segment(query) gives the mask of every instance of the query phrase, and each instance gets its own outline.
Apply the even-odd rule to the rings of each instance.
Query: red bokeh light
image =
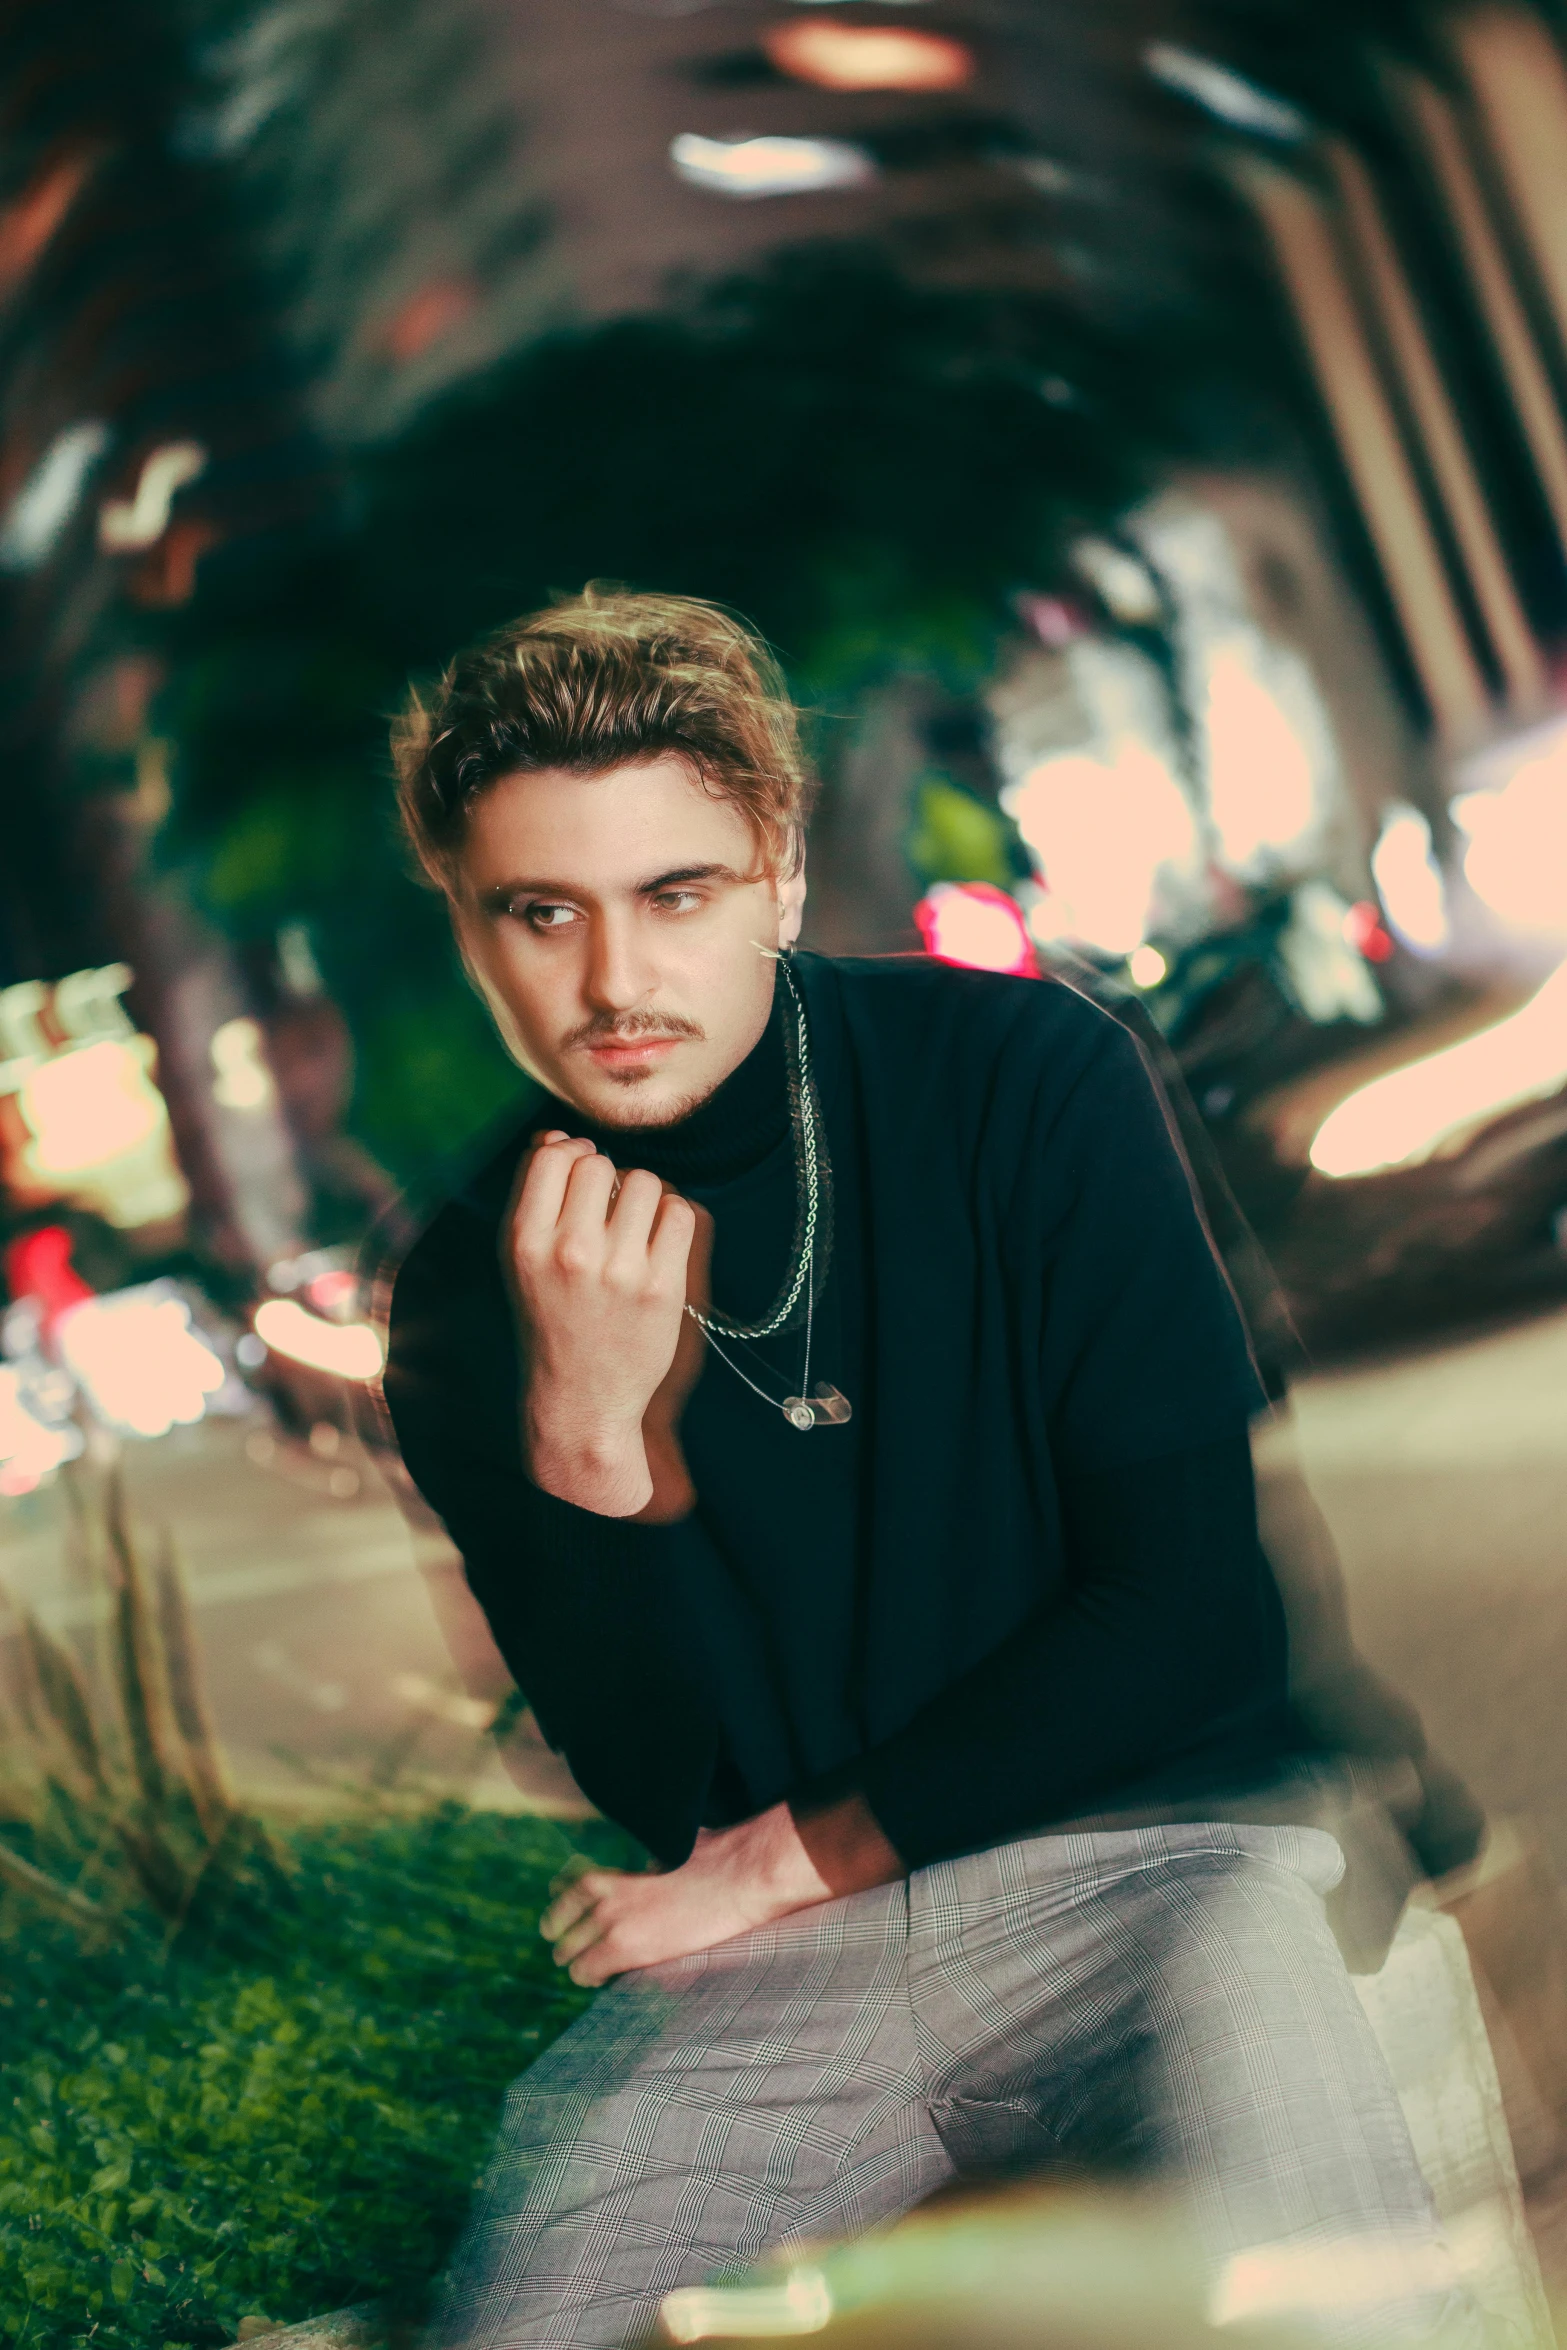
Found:
[[[471,317],[478,305],[478,291],[470,280],[458,278],[440,278],[427,282],[389,315],[377,340],[398,366],[411,364]]]
[[[1390,960],[1395,951],[1395,942],[1383,922],[1378,908],[1372,902],[1361,900],[1352,905],[1346,914],[1343,927],[1346,940],[1371,964],[1381,964]]]
[[[1037,959],[1021,908],[1010,895],[988,883],[937,883],[913,910],[927,952],[940,960],[957,965],[1025,977],[1039,976]]]

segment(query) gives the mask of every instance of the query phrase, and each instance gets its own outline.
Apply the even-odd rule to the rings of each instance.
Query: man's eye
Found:
[[[521,910],[526,923],[538,931],[552,931],[564,929],[577,919],[576,909],[566,905],[542,903],[534,903]]]
[[[652,902],[659,910],[677,913],[683,913],[691,910],[702,902],[700,893],[693,889],[672,889],[659,893]]]

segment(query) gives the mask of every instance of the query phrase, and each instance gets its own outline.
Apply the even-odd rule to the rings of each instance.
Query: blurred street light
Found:
[[[677,175],[691,183],[727,196],[744,199],[808,192],[868,184],[878,176],[874,162],[864,149],[842,140],[767,136],[720,139],[689,132],[678,134],[670,144],[670,160]]]
[[[1554,1093],[1567,1083],[1567,966],[1564,962],[1520,1011],[1473,1036],[1370,1081],[1340,1103],[1319,1127],[1310,1148],[1311,1164],[1321,1173],[1338,1179],[1367,1176],[1388,1167],[1413,1164],[1459,1144],[1467,1133],[1510,1110]]]
[[[937,959],[956,965],[1026,977],[1038,976],[1038,966],[1021,907],[1009,894],[987,883],[937,883],[915,907],[915,919],[928,953]]]
[[[1283,142],[1294,143],[1306,137],[1311,126],[1302,112],[1229,67],[1182,46],[1161,40],[1150,43],[1143,54],[1148,73],[1167,87],[1190,98],[1215,117],[1235,127]]]
[[[930,91],[959,88],[974,78],[975,62],[972,53],[957,40],[914,28],[847,24],[819,16],[808,16],[770,28],[763,38],[763,48],[774,67],[793,78],[829,89]]]
[[[1524,771],[1502,792],[1479,791],[1462,794],[1451,803],[1452,820],[1468,838],[1463,864],[1465,878],[1478,897],[1506,922],[1520,931],[1567,936],[1567,777],[1559,766],[1542,759]]]
[[[259,1305],[254,1316],[255,1333],[271,1351],[313,1369],[358,1382],[368,1382],[379,1376],[384,1360],[381,1340],[372,1326],[362,1323],[329,1323],[312,1314],[290,1298],[272,1298]]]
[[[198,441],[182,440],[156,447],[143,462],[132,499],[106,501],[100,510],[98,522],[99,543],[106,552],[118,553],[144,550],[156,544],[169,525],[172,500],[178,491],[204,473],[208,462],[207,451]]]
[[[159,1437],[174,1427],[197,1424],[225,1383],[225,1366],[191,1326],[190,1308],[166,1282],[125,1289],[69,1307],[56,1323],[53,1345],[102,1422],[119,1432],[145,1438]]]
[[[1196,850],[1196,825],[1190,808],[1170,768],[1147,746],[1128,735],[1101,757],[1086,752],[1064,753],[1043,760],[1003,793],[1002,803],[1035,856],[1047,892],[1034,906],[1029,928],[1041,943],[1064,939],[1120,958],[1144,944],[1162,869],[1188,865]]]
[[[1424,815],[1406,803],[1394,803],[1387,811],[1371,860],[1372,872],[1389,923],[1405,942],[1420,951],[1433,952],[1446,944],[1450,934],[1443,879],[1433,855],[1430,826]]]
[[[27,572],[39,568],[53,553],[80,504],[88,476],[109,445],[110,428],[97,420],[77,423],[62,431],[52,442],[10,504],[0,528],[0,571]]]

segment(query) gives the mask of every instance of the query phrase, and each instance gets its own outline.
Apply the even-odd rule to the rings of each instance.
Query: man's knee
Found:
[[[1342,1875],[1343,1855],[1335,1840],[1322,1830],[1270,1832],[1267,1842],[1176,1859],[1153,1894],[1154,1925],[1148,1943],[1159,1973],[1182,2003],[1216,2016],[1228,2007],[1275,2025],[1299,2011],[1359,2009],[1329,1921],[1325,1898]]]

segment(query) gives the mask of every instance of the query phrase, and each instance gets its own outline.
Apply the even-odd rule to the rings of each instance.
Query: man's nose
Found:
[[[589,928],[589,949],[584,981],[585,994],[595,1010],[621,1012],[636,1009],[655,991],[657,976],[639,945],[634,924],[610,914],[593,918]]]

